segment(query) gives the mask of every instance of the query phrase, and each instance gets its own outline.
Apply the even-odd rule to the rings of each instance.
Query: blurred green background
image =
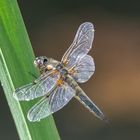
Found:
[[[90,53],[95,58],[96,70],[94,76],[86,83],[80,85],[87,94],[102,110],[106,114],[110,120],[110,124],[106,124],[95,117],[90,113],[78,102],[74,99],[65,107],[54,115],[55,121],[62,140],[133,140],[140,140],[140,85],[139,87],[140,80],[140,5],[140,1],[136,0],[131,1],[129,0],[117,0],[119,1],[111,0],[68,0],[70,1],[62,0],[42,0],[38,1],[28,0],[19,0],[18,2],[25,22],[34,51],[36,56],[46,55],[48,57],[52,57],[58,60],[61,60],[61,58],[72,42],[79,25],[84,22],[87,21],[94,23],[95,27],[95,37],[93,45],[93,48]],[[0,140],[19,140],[5,97],[1,87],[0,102]]]

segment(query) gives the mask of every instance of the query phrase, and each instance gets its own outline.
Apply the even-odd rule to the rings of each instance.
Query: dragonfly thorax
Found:
[[[68,70],[63,66],[64,65],[60,63],[56,66],[56,70],[58,70],[62,76],[66,76],[68,74]]]

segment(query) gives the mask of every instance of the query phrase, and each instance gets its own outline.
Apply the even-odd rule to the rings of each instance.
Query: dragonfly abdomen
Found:
[[[84,92],[79,93],[77,96],[74,97],[81,102],[87,109],[97,117],[100,119],[105,121],[106,123],[108,120],[104,114],[102,112],[89,98]]]
[[[76,91],[76,93],[77,95],[77,92],[81,92],[80,88],[77,83],[78,82],[74,82],[76,81],[69,75],[68,74],[65,78],[65,80],[69,85],[70,86]]]
[[[67,76],[66,81],[76,92],[75,98],[81,103],[92,113],[97,117],[101,119],[102,120],[107,121],[107,118],[106,117],[102,112],[90,99],[85,93],[78,85],[76,81],[74,81],[74,80],[71,76]]]

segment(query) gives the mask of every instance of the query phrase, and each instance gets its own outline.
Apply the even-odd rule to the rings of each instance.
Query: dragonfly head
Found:
[[[34,61],[34,63],[35,67],[36,67],[41,71],[45,70],[49,62],[49,59],[45,56],[39,56],[41,57],[36,57]]]
[[[59,62],[51,58],[47,58],[46,56],[41,56],[36,58],[35,57],[34,63],[35,67],[37,67],[41,73],[54,69],[56,64]]]

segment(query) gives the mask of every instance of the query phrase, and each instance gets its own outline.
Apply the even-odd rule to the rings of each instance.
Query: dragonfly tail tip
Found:
[[[106,123],[109,123],[110,122],[108,118],[105,116],[101,119]]]

